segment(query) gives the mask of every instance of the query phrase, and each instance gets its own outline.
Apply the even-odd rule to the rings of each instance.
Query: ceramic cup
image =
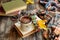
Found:
[[[34,29],[34,26],[32,22],[30,17],[26,16],[22,16],[20,19],[21,23],[21,30],[26,31],[28,31]]]

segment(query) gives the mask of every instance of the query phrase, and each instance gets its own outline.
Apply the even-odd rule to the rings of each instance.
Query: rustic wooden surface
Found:
[[[42,33],[38,32],[29,36],[25,38],[21,38],[15,29],[12,25],[14,24],[12,20],[11,21],[10,17],[0,17],[0,40],[42,40],[41,35],[41,34]]]
[[[15,23],[10,19],[12,17],[0,17],[0,40],[43,40],[41,36],[41,32],[36,32],[36,33],[29,36],[25,38],[20,38],[19,34],[17,32],[13,26],[11,26]],[[6,0],[3,1],[5,2]],[[3,0],[0,0],[1,1]]]

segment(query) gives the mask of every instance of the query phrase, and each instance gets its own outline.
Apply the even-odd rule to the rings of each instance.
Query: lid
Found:
[[[21,0],[15,0],[13,1],[8,2],[4,3],[1,3],[4,10],[6,14],[11,13],[15,11],[26,9],[26,4]]]

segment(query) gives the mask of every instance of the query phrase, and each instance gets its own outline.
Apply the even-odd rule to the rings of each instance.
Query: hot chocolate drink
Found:
[[[31,18],[27,16],[23,16],[25,17],[22,17],[20,21],[23,23],[29,23],[31,20]]]
[[[21,26],[21,31],[25,32],[29,32],[33,30],[34,28],[34,26],[32,22],[30,17],[28,16],[23,16],[20,18]]]

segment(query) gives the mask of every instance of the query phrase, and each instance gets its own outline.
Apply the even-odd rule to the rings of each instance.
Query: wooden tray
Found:
[[[29,32],[23,35],[21,32],[19,24],[18,27],[15,23],[15,26],[14,24],[15,28],[20,36],[23,38],[28,36],[38,31],[38,29],[36,29],[36,28]]]

